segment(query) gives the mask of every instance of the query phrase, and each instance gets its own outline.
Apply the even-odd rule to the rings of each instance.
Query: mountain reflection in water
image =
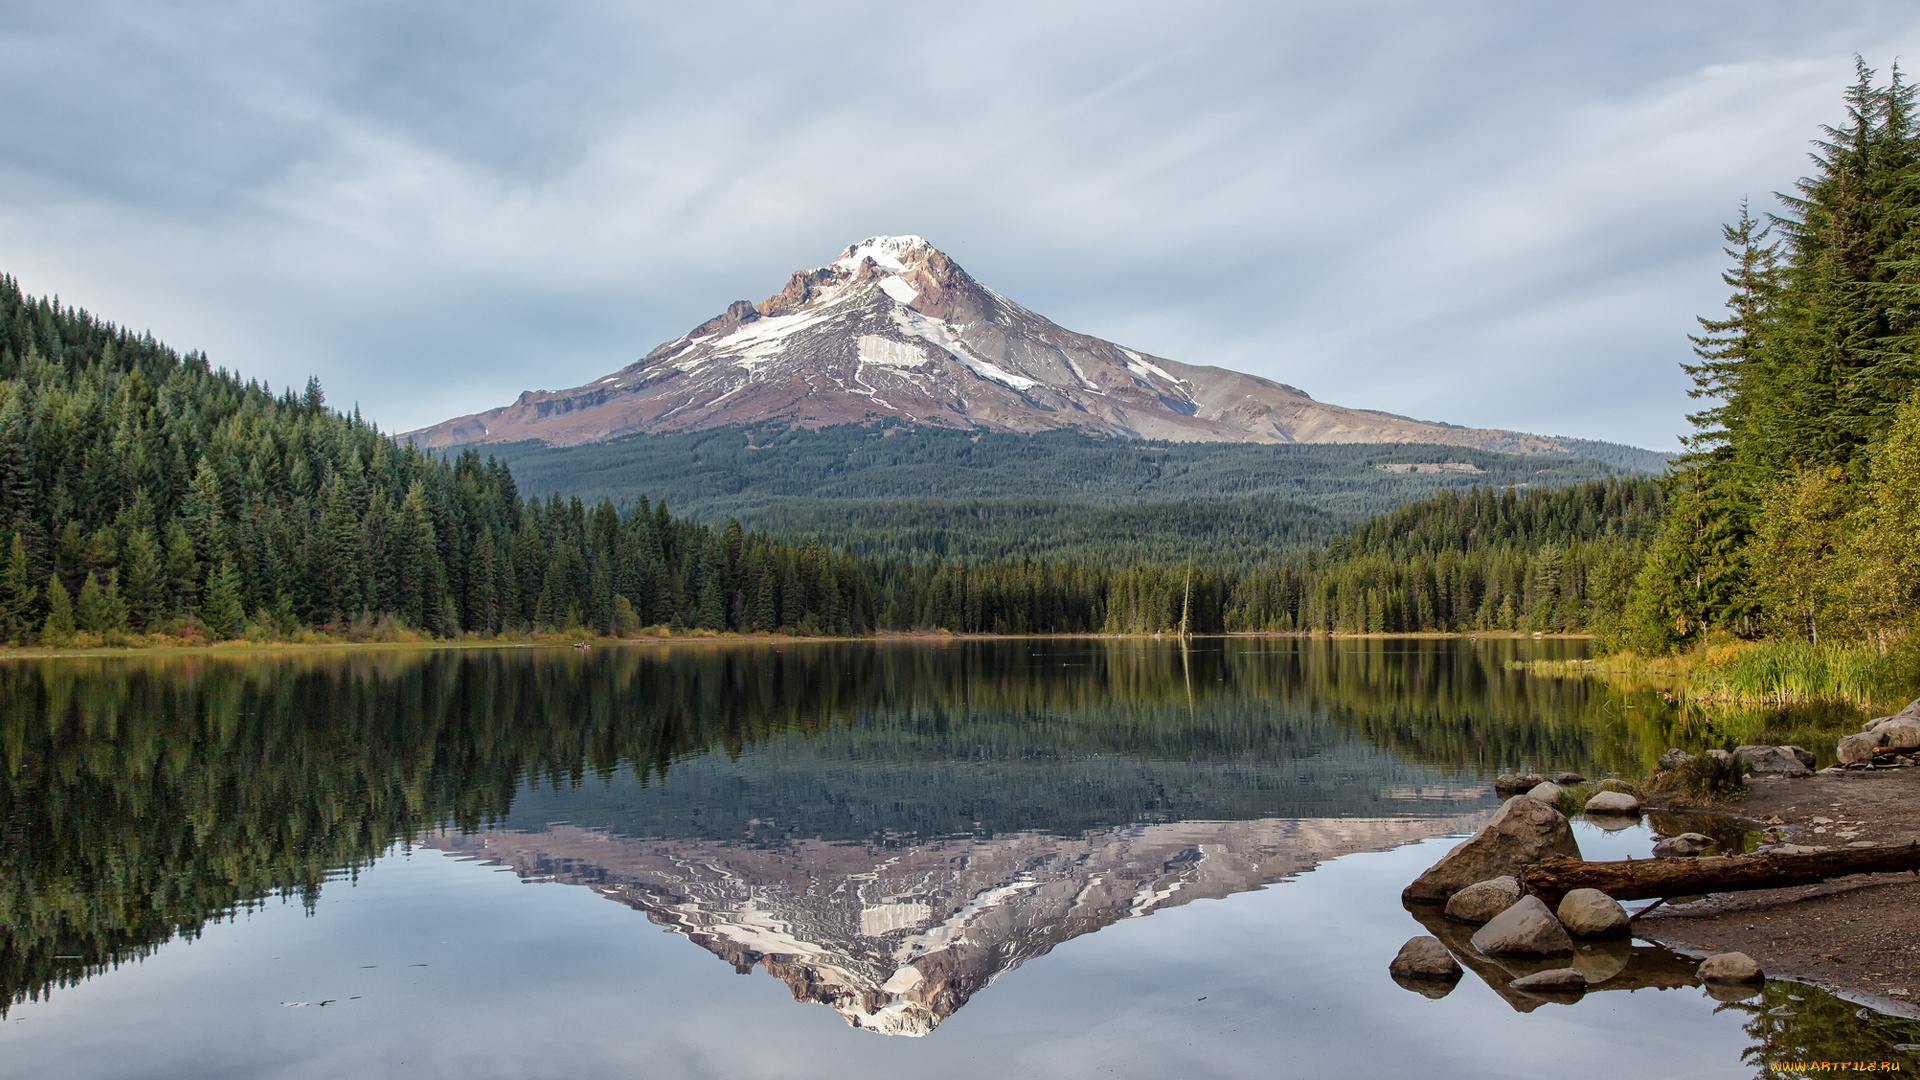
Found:
[[[796,1000],[828,1004],[857,1028],[889,1034],[924,1036],[997,977],[1063,942],[1117,922],[1200,899],[1219,899],[1280,881],[1341,854],[1386,848],[1479,824],[1482,813],[1434,818],[1202,821],[1124,826],[1074,837],[1032,831],[884,846],[807,840],[767,846],[620,837],[567,825],[536,832],[439,833],[425,838],[425,845],[507,865],[523,876],[589,886],[708,949],[744,975],[757,966],[787,983]]]
[[[900,1031],[931,1026],[999,971],[1128,913],[1267,884],[1343,851],[1392,845],[1452,828],[1494,804],[1486,779],[1503,767],[1633,770],[1679,739],[1656,699],[1629,710],[1602,690],[1505,669],[1509,656],[1577,653],[1577,642],[1231,640],[1195,643],[1096,640],[900,643],[647,645],[589,651],[531,648],[83,658],[0,662],[0,799],[7,808],[0,867],[0,1009],[92,976],[275,895],[306,898],[416,836],[595,884],[739,964],[755,953],[799,993]],[[818,895],[779,913],[793,948],[775,950],[734,896],[804,895],[803,881]]]

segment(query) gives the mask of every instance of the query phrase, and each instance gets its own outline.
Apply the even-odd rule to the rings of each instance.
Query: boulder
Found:
[[[1904,716],[1897,716],[1876,730],[1883,740],[1883,745],[1902,753],[1920,750],[1920,719]]]
[[[1554,956],[1569,955],[1574,951],[1572,940],[1545,903],[1537,897],[1529,895],[1524,897],[1491,920],[1471,937],[1471,943],[1476,950],[1488,956],[1514,955]]]
[[[1698,976],[1705,982],[1741,983],[1764,981],[1764,973],[1758,964],[1749,955],[1738,952],[1728,952],[1711,955],[1702,962],[1698,969]]]
[[[1537,774],[1527,773],[1503,773],[1496,777],[1494,783],[1496,794],[1507,795],[1523,793],[1544,782],[1544,778]]]
[[[1909,718],[1920,719],[1920,699],[1916,699],[1903,709],[1899,713],[1895,714],[1896,718],[1904,717]]]
[[[1800,761],[1797,756],[1780,747],[1772,746],[1746,745],[1738,747],[1733,753],[1735,760],[1746,766],[1747,771],[1755,775],[1806,776],[1811,774],[1811,769]]]
[[[1553,781],[1543,782],[1527,792],[1527,797],[1552,805],[1566,789]]]
[[[1837,742],[1836,752],[1839,763],[1843,765],[1871,765],[1874,750],[1882,745],[1884,737],[1879,731],[1851,735],[1842,738]]]
[[[1630,928],[1629,919],[1623,907],[1606,893],[1590,888],[1570,890],[1562,900],[1557,911],[1557,918],[1566,931],[1576,936],[1587,937],[1612,937],[1627,934]]]
[[[1694,755],[1677,748],[1672,748],[1661,755],[1657,763],[1659,769],[1666,770],[1677,768],[1689,761],[1693,760]]]
[[[1617,791],[1604,791],[1590,798],[1585,805],[1586,812],[1593,814],[1638,814],[1640,807],[1640,801],[1633,795]]]
[[[1710,836],[1694,832],[1688,832],[1659,840],[1653,847],[1653,855],[1658,858],[1697,857],[1716,850],[1718,845]]]
[[[1817,759],[1811,751],[1795,745],[1787,745],[1779,748],[1790,754],[1798,760],[1809,769],[1813,769]]]
[[[1586,781],[1586,776],[1573,772],[1563,772],[1554,777],[1554,783],[1564,787],[1569,787]]]
[[[1458,979],[1463,970],[1446,946],[1436,937],[1423,935],[1411,938],[1404,944],[1390,964],[1390,974],[1398,978],[1440,980]]]
[[[1622,780],[1615,778],[1606,778],[1594,784],[1594,790],[1601,792],[1618,792],[1636,796],[1638,792],[1634,786]]]
[[[1504,876],[1472,884],[1456,892],[1447,902],[1445,912],[1446,918],[1474,925],[1482,925],[1518,901],[1524,893],[1516,877]]]
[[[1704,752],[1702,756],[1714,761],[1723,766],[1731,765],[1735,760],[1732,754],[1722,749],[1711,749]]]
[[[1511,989],[1538,994],[1543,992],[1556,995],[1571,994],[1584,994],[1587,984],[1585,976],[1577,970],[1570,967],[1543,971],[1510,981],[1508,985]]]
[[[1869,732],[1874,730],[1882,724],[1892,720],[1893,716],[1887,716],[1870,719],[1863,723],[1860,730],[1863,732]]]
[[[1402,892],[1403,902],[1441,903],[1466,886],[1500,876],[1513,875],[1545,857],[1561,855],[1577,858],[1581,856],[1566,818],[1548,804],[1524,795],[1508,800],[1478,833],[1457,845]]]

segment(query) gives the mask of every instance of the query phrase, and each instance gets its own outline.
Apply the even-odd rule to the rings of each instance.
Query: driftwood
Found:
[[[1920,842],[1906,845],[1840,849],[1810,853],[1650,859],[1590,863],[1563,855],[1545,859],[1527,868],[1521,877],[1524,888],[1553,907],[1572,889],[1593,887],[1619,901],[1805,885],[1854,874],[1920,871]]]

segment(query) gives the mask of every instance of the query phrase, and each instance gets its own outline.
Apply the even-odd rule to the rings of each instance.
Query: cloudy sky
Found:
[[[0,273],[279,386],[318,373],[331,398],[399,431],[505,402],[523,389],[573,386],[621,366],[739,298],[758,299],[872,233],[924,234],[989,285],[1065,325],[1180,361],[1231,366],[1295,384],[1323,400],[1457,422],[1671,447],[1683,429],[1685,333],[1722,302],[1718,227],[1747,195],[1763,207],[1801,175],[1818,124],[1838,121],[1855,52],[1877,67],[1920,52],[1920,7],[1907,0],[1564,3],[1388,0],[1140,3],[613,3],[594,0],[176,3],[7,4],[0,40]]]

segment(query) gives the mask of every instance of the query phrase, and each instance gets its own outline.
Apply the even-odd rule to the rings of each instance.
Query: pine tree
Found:
[[[206,596],[198,611],[201,621],[219,637],[235,637],[245,628],[246,615],[242,603],[239,577],[230,561],[223,560],[209,573]]]
[[[50,575],[46,589],[47,615],[41,631],[43,643],[55,645],[64,644],[75,633],[75,619],[71,596],[58,574]]]
[[[106,608],[105,593],[96,573],[89,572],[84,580],[75,608],[75,624],[79,630],[96,635],[104,635],[109,627],[109,618]]]
[[[34,606],[38,598],[38,590],[32,583],[23,536],[17,529],[13,535],[4,572],[0,574],[0,633],[6,641],[17,644],[26,644],[30,636]]]
[[[126,584],[126,600],[130,622],[140,627],[149,627],[159,620],[165,610],[166,584],[160,551],[148,529],[142,526],[129,534],[125,544]]]

